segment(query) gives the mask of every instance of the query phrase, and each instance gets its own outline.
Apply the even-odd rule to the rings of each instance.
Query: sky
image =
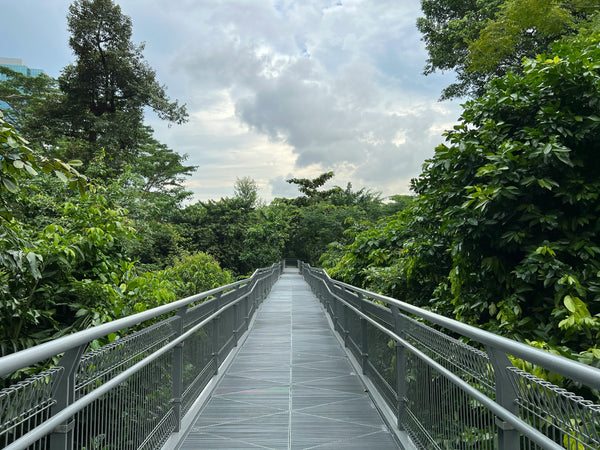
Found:
[[[184,125],[169,125],[148,111],[145,122],[154,128],[156,138],[178,153],[189,155],[186,163],[199,168],[184,184],[198,201],[233,196],[235,181],[248,176],[258,184],[260,197],[269,203],[274,197],[296,197],[297,188],[284,180],[291,178],[312,178],[330,170],[336,174],[330,184],[344,187],[351,182],[354,190],[364,188],[382,195],[408,194],[410,179],[420,175],[423,162],[433,155],[435,147],[444,141],[443,132],[455,124],[460,114],[459,102],[439,102],[440,91],[454,79],[451,73],[423,76],[427,53],[415,24],[420,14],[420,0],[121,0],[116,2],[133,21],[133,43],[145,43],[144,55],[170,98],[186,104],[190,120]],[[71,0],[0,0],[2,15],[0,30],[0,56],[23,59],[30,68],[40,68],[53,77],[59,77],[62,68],[75,61],[68,44],[66,17]]]

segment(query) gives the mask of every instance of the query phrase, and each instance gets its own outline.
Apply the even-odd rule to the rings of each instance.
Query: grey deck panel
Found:
[[[179,448],[187,450],[205,449],[397,449],[398,445],[382,419],[330,327],[322,309],[309,287],[298,272],[286,269],[259,310],[253,327],[234,360],[229,366]]]

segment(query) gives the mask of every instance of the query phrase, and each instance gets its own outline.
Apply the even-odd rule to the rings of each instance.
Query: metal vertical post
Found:
[[[404,429],[407,422],[406,406],[407,389],[406,374],[407,364],[406,349],[399,343],[395,341],[395,358],[397,404],[397,425],[400,430]],[[403,318],[398,307],[394,306],[390,306],[391,311],[394,319],[394,330],[397,335],[403,336],[404,334]]]
[[[368,330],[367,325],[367,321],[361,315],[360,319],[361,333],[361,363],[363,375],[367,375],[368,361],[368,338],[367,334]],[[363,295],[360,293],[358,293],[359,310],[363,313],[365,313],[364,300],[365,302]]]
[[[249,295],[248,295],[244,297],[243,305],[244,303],[244,331],[248,331],[251,316],[250,312],[250,308],[249,304],[250,300]]]
[[[252,285],[251,287],[249,284],[248,289],[250,292],[249,296],[250,295],[252,296],[252,300],[254,304],[255,310],[259,306],[261,302],[260,301],[257,293],[255,289],[252,293]]]
[[[57,401],[52,407],[52,415],[56,414],[74,402],[75,398],[75,382],[76,372],[81,358],[88,345],[83,345],[67,351],[61,358],[57,366],[65,368],[52,387],[53,396]],[[67,421],[63,423],[52,432],[50,439],[50,450],[72,450],[74,447],[74,436],[75,418],[72,417]]]
[[[219,346],[219,321],[220,317],[216,316],[212,321],[213,334],[212,339],[212,355],[214,367],[214,375],[218,374],[220,349]],[[214,301],[215,305],[214,312],[219,311],[221,294],[220,291],[215,297]]]
[[[344,346],[348,348],[349,333],[350,333],[349,329],[348,318],[349,313],[348,308],[344,305],[342,305],[343,315],[344,340]]]
[[[334,330],[339,330],[338,315],[338,304],[334,296],[329,294],[328,299],[329,297],[330,311],[334,327]],[[333,292],[331,284],[329,282],[329,292]],[[329,279],[325,282],[328,283]]]
[[[172,397],[171,402],[173,406],[173,410],[175,415],[175,430],[177,433],[180,429],[181,421],[181,406],[183,391],[183,349],[184,343],[181,342],[173,348],[172,371]],[[172,325],[175,339],[183,334],[183,325],[184,317],[188,307],[183,307],[178,310],[176,318]]]
[[[238,303],[233,304],[233,312],[232,310],[233,318],[233,324],[232,328],[233,340],[234,347],[237,347],[238,341]]]
[[[518,416],[519,412],[516,401],[517,395],[514,388],[507,375],[507,367],[513,367],[505,352],[490,346],[486,346],[486,351],[488,355],[494,371],[496,388],[496,402],[506,409]],[[508,450],[520,447],[520,433],[511,425],[503,421],[496,417],[496,424],[498,427],[498,450]]]

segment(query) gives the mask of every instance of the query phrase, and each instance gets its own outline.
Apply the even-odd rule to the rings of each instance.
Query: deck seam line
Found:
[[[334,441],[316,445],[312,447],[308,447],[302,450],[309,450],[322,448],[327,447],[331,447],[329,446],[334,445],[337,443],[341,443],[346,442],[349,440],[347,439],[339,439]],[[369,436],[380,433],[386,433],[385,429],[372,432],[362,435],[353,437],[353,439],[355,439],[359,437],[364,437]]]
[[[388,431],[386,424],[376,425],[370,425],[359,422],[352,420],[344,420],[326,416],[322,415],[307,413],[308,412],[296,411],[301,415],[313,417],[332,421],[342,423],[349,423],[355,425],[357,425],[379,431]],[[370,432],[365,434],[371,434]],[[360,437],[359,435],[354,437]]]
[[[292,441],[292,416],[293,406],[292,402],[293,372],[293,353],[294,349],[293,344],[293,290],[290,296],[290,336],[289,371],[289,399],[288,408],[289,412],[288,417],[288,449],[291,449]]]

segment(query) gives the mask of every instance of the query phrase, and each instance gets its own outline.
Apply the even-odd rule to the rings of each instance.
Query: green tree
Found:
[[[289,183],[297,185],[300,192],[305,195],[294,199],[294,202],[301,206],[319,202],[326,199],[339,190],[339,188],[327,190],[319,190],[325,183],[334,177],[334,172],[326,172],[313,179],[301,178],[292,178],[285,181]]]
[[[185,242],[185,248],[192,252],[202,252],[207,253],[214,257],[222,267],[232,271],[237,275],[244,275],[256,268],[247,266],[240,259],[247,228],[254,220],[253,212],[249,207],[248,199],[235,197],[233,198],[223,198],[218,201],[211,200],[190,205],[178,213],[175,221]]]
[[[152,136],[153,130],[147,126],[143,128],[144,132],[140,148],[140,152],[131,169],[136,173],[140,174],[144,179],[145,183],[142,189],[145,195],[152,192],[167,193],[182,187],[182,182],[196,170],[197,166],[187,166],[183,164],[188,155],[181,155],[175,152],[165,145],[160,143]]]
[[[485,92],[485,85],[492,79],[503,76],[510,71],[520,72],[522,58],[531,57],[549,50],[551,43],[567,35],[574,35],[580,27],[587,23],[600,6],[599,0],[498,0],[490,1],[468,0],[422,0],[423,17],[418,19],[417,26],[423,35],[429,55],[425,71],[425,75],[436,71],[455,70],[458,80],[443,90],[442,99],[465,96],[479,96]]]
[[[466,105],[462,124],[447,135],[451,145],[438,153],[434,165],[447,165],[448,156],[455,161],[471,161],[464,185],[455,185],[454,190],[463,189],[465,201],[459,205],[448,205],[446,222],[447,232],[455,236],[450,249],[454,263],[450,276],[456,316],[475,323],[488,322],[513,334],[536,336],[555,345],[568,344],[579,352],[595,344],[600,330],[600,301],[599,290],[600,248],[598,224],[600,186],[596,175],[600,168],[596,157],[600,111],[597,104],[599,75],[596,68],[598,54],[598,37],[555,45],[555,57],[543,55],[524,64],[522,76],[509,76],[494,82],[485,97]],[[426,189],[429,181],[423,180],[422,188]]]
[[[255,180],[254,180],[249,177],[244,177],[240,179],[236,179],[236,182],[234,186],[234,196],[239,199],[244,201],[249,209],[253,209],[257,207],[259,203],[258,190],[258,186]]]
[[[446,99],[480,93],[485,85],[493,75],[480,71],[469,71],[469,42],[476,40],[488,21],[494,18],[496,13],[505,0],[421,0],[421,6],[424,17],[417,19],[417,27],[422,34],[429,55],[427,61],[424,72],[427,75],[435,72],[452,70],[456,72],[457,81],[444,89],[442,93],[442,99]]]
[[[0,66],[0,102],[5,102],[2,109],[5,120],[13,125],[23,133],[28,134],[31,118],[34,113],[47,98],[58,93],[58,84],[56,80],[44,74],[41,74],[35,77],[29,77],[4,66]]]
[[[75,324],[78,305],[86,305],[90,307],[101,298],[82,294],[79,284],[84,280],[106,283],[113,280],[122,269],[121,261],[126,259],[123,251],[126,241],[135,237],[122,209],[111,207],[102,196],[89,192],[84,196],[71,201],[54,204],[56,219],[51,223],[43,225],[12,220],[0,224],[0,274],[8,276],[0,309],[2,324],[0,339],[3,353],[19,350],[72,330]],[[41,191],[38,196],[49,198]]]
[[[67,19],[70,36],[69,42],[77,61],[64,68],[59,79],[60,90],[65,94],[59,106],[60,115],[69,125],[69,135],[83,140],[92,145],[83,159],[90,160],[94,151],[101,147],[105,149],[112,165],[117,169],[137,156],[139,144],[144,135],[141,125],[144,107],[150,107],[163,119],[176,123],[184,123],[187,119],[186,107],[168,99],[164,86],[158,83],[155,73],[142,57],[143,45],[136,46],[131,42],[132,22],[112,0],[76,0],[70,7]]]
[[[28,142],[17,132],[13,126],[4,120],[2,112],[0,112],[0,219],[10,220],[12,216],[12,207],[9,203],[11,196],[19,192],[19,180],[32,176],[36,176],[40,170],[46,173],[52,173],[72,188],[77,189],[81,192],[85,190],[87,183],[86,177],[80,174],[74,167],[80,165],[80,161],[72,161],[68,163],[52,158],[44,158],[28,146]]]
[[[327,259],[333,274],[347,281],[379,290],[419,305],[425,305],[466,322],[575,357],[589,364],[600,365],[597,343],[600,336],[600,185],[597,175],[600,168],[597,157],[600,128],[599,81],[600,35],[555,44],[553,53],[524,61],[521,75],[509,74],[492,82],[485,95],[466,104],[459,124],[446,134],[447,142],[436,149],[435,156],[424,165],[423,173],[412,184],[418,195],[406,211],[359,234],[343,255]]]
[[[509,0],[503,4],[493,20],[489,21],[481,31],[477,39],[469,43],[469,62],[471,69],[480,70],[487,72],[496,72],[500,69],[507,70],[519,67],[523,56],[533,56],[547,49],[550,42],[555,41],[574,25],[575,19],[569,9],[572,5],[563,1],[531,0]]]

